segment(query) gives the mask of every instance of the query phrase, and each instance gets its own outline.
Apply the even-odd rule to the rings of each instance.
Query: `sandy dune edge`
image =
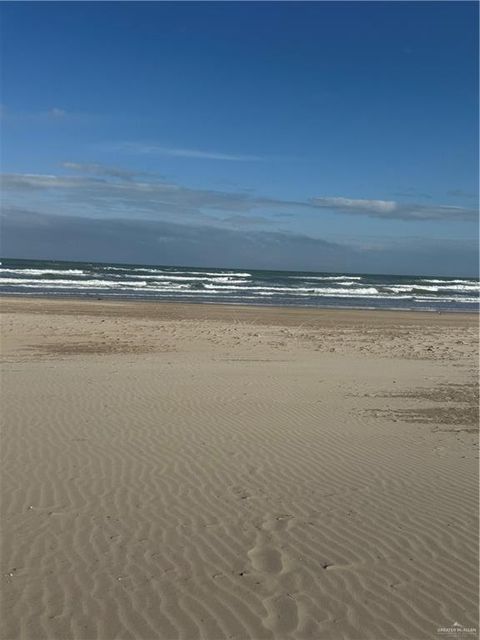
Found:
[[[23,300],[3,300],[2,451],[2,639],[50,639],[303,638],[350,639],[438,638],[437,629],[455,623],[477,628],[478,445],[475,408],[477,348],[475,317],[466,315],[280,310],[193,305]]]

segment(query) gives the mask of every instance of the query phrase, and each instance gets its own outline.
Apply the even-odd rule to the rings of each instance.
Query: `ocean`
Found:
[[[426,276],[407,276],[260,270],[250,269],[230,269],[77,262],[2,259],[0,266],[0,294],[64,296],[182,301],[194,302],[317,307],[335,307],[445,311],[478,311],[480,286],[477,278],[453,278]]]

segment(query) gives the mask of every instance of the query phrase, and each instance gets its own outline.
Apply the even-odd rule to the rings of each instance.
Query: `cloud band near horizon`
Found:
[[[150,215],[171,213],[202,217],[213,223],[212,212],[229,216],[240,213],[246,214],[260,210],[280,215],[286,210],[290,212],[301,211],[338,213],[346,215],[405,221],[434,221],[438,220],[473,221],[478,219],[477,209],[449,205],[409,203],[391,200],[354,198],[342,196],[318,196],[295,201],[256,196],[242,192],[219,191],[204,189],[194,189],[174,183],[170,183],[152,175],[94,163],[89,164],[66,162],[62,166],[76,175],[10,173],[1,175],[2,190],[13,195],[11,204],[15,204],[15,198],[38,192],[51,195],[60,200],[87,204],[91,207],[98,207],[100,212],[120,215],[121,209],[126,214],[137,212]]]

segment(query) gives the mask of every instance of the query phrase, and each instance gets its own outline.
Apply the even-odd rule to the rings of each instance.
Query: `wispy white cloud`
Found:
[[[398,205],[395,201],[376,200],[368,199],[356,199],[341,197],[317,197],[310,200],[314,207],[324,208],[360,211],[367,211],[382,214],[391,214],[396,210]]]
[[[424,205],[416,203],[368,199],[354,199],[342,197],[318,197],[308,200],[309,204],[315,208],[328,210],[351,215],[362,215],[375,218],[414,221],[455,220],[459,221],[476,220],[479,214],[475,209],[445,205]]]
[[[60,165],[66,169],[82,174],[89,174],[99,176],[105,176],[122,179],[123,180],[131,180],[135,177],[148,174],[141,172],[131,171],[120,167],[95,163],[64,162]]]
[[[148,154],[173,157],[178,157],[194,159],[214,160],[218,160],[240,162],[256,162],[265,160],[263,156],[245,154],[218,152],[218,151],[195,149],[173,147],[169,147],[153,144],[148,144],[132,142],[125,142],[113,145],[117,150],[121,150],[133,154]]]

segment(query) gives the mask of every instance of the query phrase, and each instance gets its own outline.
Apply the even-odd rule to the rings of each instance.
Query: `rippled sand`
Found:
[[[438,638],[437,629],[457,623],[477,629],[478,557],[477,318],[465,314],[289,310],[221,306],[21,299],[2,300],[3,365],[2,388],[2,640],[225,639],[332,639],[373,640]]]

